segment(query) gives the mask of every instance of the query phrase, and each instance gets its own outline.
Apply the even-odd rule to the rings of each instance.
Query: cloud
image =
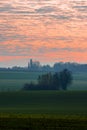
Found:
[[[50,16],[59,20],[69,20],[73,17],[66,15],[62,15],[64,14],[60,15],[52,15]]]
[[[73,6],[73,8],[77,9],[79,11],[87,11],[87,6],[86,5],[83,5],[79,6]]]
[[[4,34],[1,34],[0,37],[0,42],[4,42],[12,40],[10,41],[15,40],[22,42],[26,41],[28,38],[26,35],[16,34],[12,35],[14,34],[6,34],[8,35]]]
[[[7,41],[8,37],[7,39],[4,35],[0,34],[0,42],[2,42]]]
[[[0,5],[1,6],[0,9],[0,13],[5,12],[7,13],[10,12],[16,8],[12,7],[8,2],[8,4]]]
[[[55,7],[51,6],[53,7],[49,6],[44,6],[44,7],[37,9],[36,12],[39,13],[43,14],[46,13],[51,13],[56,11]]]
[[[62,52],[75,52],[82,53],[87,51],[87,48],[82,48],[68,47],[57,47],[59,48],[52,47],[54,48],[41,47],[41,49],[40,47],[38,51],[40,51],[38,52],[42,54],[43,52],[43,54],[46,53],[51,52],[52,53],[56,52],[54,53],[59,52],[57,53]]]
[[[72,0],[43,0],[23,1],[25,0],[15,0],[7,1],[9,0],[5,0],[0,2],[0,55],[3,56],[15,56],[13,57],[20,56],[27,56],[40,58],[41,56],[46,58],[47,56],[48,58],[52,56],[53,57],[49,59],[51,60],[55,56],[60,58],[61,59],[65,57],[65,60],[72,52],[74,56],[80,54],[80,59],[83,54],[81,53],[86,53],[87,49],[87,42],[86,44],[87,38],[86,40],[87,34],[86,26],[87,20],[87,1],[82,2],[77,0],[72,1]]]

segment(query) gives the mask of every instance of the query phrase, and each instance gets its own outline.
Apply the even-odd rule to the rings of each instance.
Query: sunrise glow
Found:
[[[87,63],[87,0],[34,0],[31,2],[27,0],[5,0],[1,2],[0,3],[0,66],[9,66],[18,65],[22,66],[26,65],[29,59],[32,58],[38,60],[43,63],[47,63],[51,64],[55,62],[59,62],[61,61],[68,62],[66,61],[72,62]]]

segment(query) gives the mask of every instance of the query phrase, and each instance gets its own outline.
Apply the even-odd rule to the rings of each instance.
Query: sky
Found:
[[[87,63],[87,0],[31,0],[0,0],[0,67],[8,67],[17,65],[20,66],[26,66],[30,58],[40,61],[43,64],[50,64],[52,65],[53,63],[62,61],[65,62],[72,62]]]

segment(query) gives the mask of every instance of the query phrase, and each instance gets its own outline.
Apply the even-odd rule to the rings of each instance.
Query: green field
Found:
[[[42,74],[42,71],[41,73],[39,72],[17,72],[13,71],[15,72],[7,71],[1,71],[0,74],[0,91],[11,91],[20,90],[23,86],[25,83],[30,83],[31,81],[36,82],[37,82],[38,75]]]
[[[22,129],[31,130],[81,130],[87,130],[87,91],[66,91],[68,92],[60,91],[62,92],[54,91],[35,91],[23,92],[19,91],[21,92],[1,92],[0,95],[0,128],[8,130],[24,130]]]
[[[1,92],[0,95],[0,112],[3,113],[15,113],[22,114],[20,113],[29,114],[50,114],[71,115],[75,114],[80,115],[86,115],[87,117],[87,91],[81,91],[77,92],[71,91],[64,92],[52,91],[30,91],[28,92]]]
[[[30,83],[31,81],[36,82],[37,82],[38,75],[40,75],[43,73],[41,72],[16,72],[6,71],[8,72],[4,71],[0,71],[0,91],[9,91],[20,90],[23,86],[25,83]],[[78,74],[73,74],[73,80],[74,78],[73,83],[68,89],[71,90],[87,90],[87,74],[85,73],[76,73]]]
[[[87,130],[87,74],[83,73],[73,74],[74,80],[73,79],[73,84],[67,89],[70,91],[39,91],[29,91],[25,92],[21,91],[21,89],[25,83],[28,83],[32,81],[37,82],[38,75],[43,74],[39,72],[14,72],[8,71],[10,72],[1,71],[3,72],[0,72],[0,118],[0,129],[3,130],[81,130]]]
[[[29,117],[24,116],[20,116],[16,115],[18,116],[13,117],[15,116],[11,117],[13,116],[10,117],[10,116],[2,118],[0,118],[0,123],[1,121],[0,128],[2,130],[87,130],[87,118],[73,117],[68,117],[70,118],[64,117],[60,117],[54,118],[56,117],[39,116],[40,117],[32,116],[27,116]]]

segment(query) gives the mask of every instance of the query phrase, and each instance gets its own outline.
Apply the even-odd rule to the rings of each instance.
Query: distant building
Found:
[[[33,62],[31,58],[29,63],[28,61],[28,68],[32,68],[33,64]]]
[[[28,63],[28,69],[31,71],[36,71],[40,69],[40,62],[38,61],[33,61],[31,58],[30,61]]]

